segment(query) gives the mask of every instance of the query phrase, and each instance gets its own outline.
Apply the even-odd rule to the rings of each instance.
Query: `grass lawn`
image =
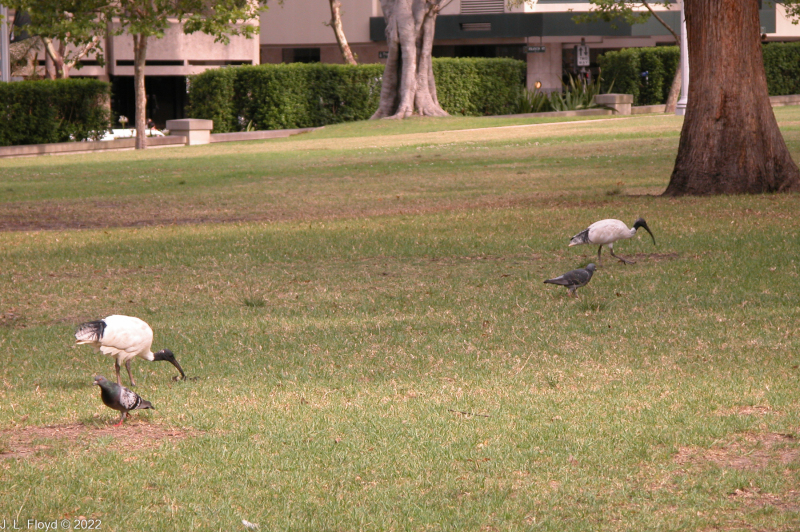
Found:
[[[115,153],[0,160],[0,523],[95,520],[102,530],[246,530],[243,520],[267,530],[704,530],[800,530],[800,272],[798,195],[662,199],[674,162],[682,119],[656,115],[564,122],[505,118],[384,121],[335,126],[287,139]],[[123,427],[111,427],[119,415],[102,404],[92,376],[114,377],[113,360],[72,343],[76,325],[114,313],[138,316],[154,327],[154,350],[169,347],[193,381],[174,382],[171,364],[133,361],[137,390],[156,410],[135,411]],[[603,253],[603,265],[575,299],[543,280],[596,260],[594,246],[567,247],[569,238],[595,220],[612,217],[630,223],[644,216],[658,244],[645,233],[616,245],[617,254],[638,261],[627,267]],[[795,160],[800,159],[800,107],[774,110]]]

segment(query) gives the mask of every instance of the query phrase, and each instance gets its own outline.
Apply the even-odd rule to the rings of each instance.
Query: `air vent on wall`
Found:
[[[485,22],[481,22],[479,23],[460,23],[460,29],[463,31],[491,31],[491,23]]]
[[[461,0],[461,14],[493,14],[504,13],[504,6],[505,0]]]

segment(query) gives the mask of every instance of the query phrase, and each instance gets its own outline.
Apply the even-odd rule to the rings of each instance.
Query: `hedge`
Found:
[[[602,92],[608,92],[630,94],[634,96],[634,105],[652,105],[664,103],[669,92],[679,61],[679,49],[675,46],[668,47],[630,48],[606,53],[599,56],[598,61],[601,70],[602,82]]]
[[[800,94],[800,42],[792,43],[767,43],[762,47],[769,94],[774,96],[781,95]]]
[[[434,58],[433,68],[440,105],[450,114],[469,116],[503,115],[514,111],[519,93],[525,87],[526,71],[526,64],[522,61],[504,58]]]
[[[648,105],[664,103],[667,98],[672,80],[679,63],[679,52],[677,47],[636,48],[610,52],[601,55],[598,60],[603,80],[602,88],[605,93],[611,87],[614,93],[625,93],[634,95],[634,105]],[[767,43],[762,46],[762,50],[769,94],[774,95],[800,94],[800,43]],[[646,77],[642,75],[643,71],[648,73]]]
[[[207,71],[190,78],[188,116],[214,120],[214,132],[312,127],[370,118],[378,107],[384,66],[379,64],[353,66],[315,63],[286,64],[233,67]],[[525,79],[525,62],[508,59],[469,59],[434,59],[433,66],[439,100],[443,108],[452,114],[471,115],[505,114],[512,108]]]
[[[0,146],[53,143],[58,142],[79,141],[100,136],[108,129],[110,121],[110,110],[108,104],[110,93],[110,83],[91,79],[68,79],[58,80],[25,81],[10,83],[0,83]]]

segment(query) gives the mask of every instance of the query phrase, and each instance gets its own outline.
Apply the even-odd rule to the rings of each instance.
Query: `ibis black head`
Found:
[[[177,368],[181,375],[181,378],[185,379],[186,378],[185,374],[177,360],[171,350],[167,349],[163,349],[154,354],[153,359],[155,361],[168,361]]]
[[[650,235],[653,241],[654,245],[656,244],[654,236],[644,219],[640,217],[635,222],[633,226],[634,230],[636,230],[641,227],[645,229]]]

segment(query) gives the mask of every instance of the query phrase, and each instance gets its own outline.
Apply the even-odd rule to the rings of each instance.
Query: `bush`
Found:
[[[110,110],[108,105],[110,94],[110,83],[90,79],[67,79],[61,80],[27,81],[0,84],[0,146],[39,144],[84,140],[88,138],[98,138],[108,129],[110,122]]]
[[[441,106],[450,114],[469,116],[503,115],[514,112],[519,92],[525,86],[526,64],[521,61],[504,58],[436,58],[432,61],[437,90],[437,96]]]
[[[770,95],[779,95],[800,94],[800,43],[768,43],[762,46],[764,62],[767,78],[768,90]]]
[[[609,83],[614,82],[616,92],[634,95],[634,105],[648,105],[665,103],[667,98],[674,75],[679,65],[679,52],[677,47],[657,47],[651,48],[624,49],[603,54],[598,59],[604,77]],[[792,43],[767,43],[762,46],[762,50],[769,95],[800,94],[800,42]],[[642,76],[643,71],[648,73],[647,77]]]
[[[371,118],[378,106],[384,66],[379,64],[352,66],[348,65],[292,63],[288,64],[233,67],[208,71],[191,77],[188,112],[189,116],[214,120],[214,132],[244,131],[249,127],[256,129],[279,129],[312,127]],[[474,116],[504,114],[513,111],[520,88],[524,86],[525,62],[506,59],[470,59],[434,59],[433,67],[440,104],[448,113]]]
[[[664,47],[624,49],[603,54],[597,59],[603,74],[603,91],[607,93],[609,86],[613,85],[615,92],[634,95],[634,105],[652,105],[664,103],[668,95],[670,87],[679,63],[679,51],[677,46]]]

